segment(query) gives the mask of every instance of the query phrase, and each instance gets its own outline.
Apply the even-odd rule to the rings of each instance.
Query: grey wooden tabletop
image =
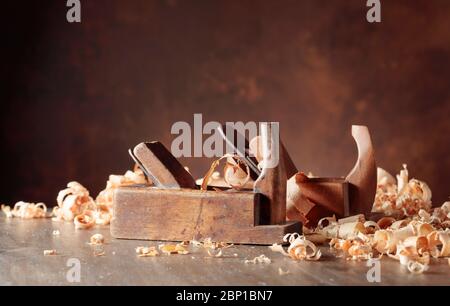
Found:
[[[450,268],[446,259],[433,262],[428,271],[419,275],[411,274],[395,260],[388,258],[381,259],[381,283],[369,283],[366,276],[369,269],[364,261],[358,262],[335,258],[324,246],[322,259],[317,262],[297,262],[272,251],[266,246],[252,246],[238,245],[224,251],[225,258],[212,258],[202,249],[194,249],[189,255],[176,255],[140,258],[136,256],[135,249],[138,246],[158,245],[158,242],[121,240],[112,239],[107,226],[86,230],[76,230],[72,223],[53,222],[49,219],[20,220],[0,217],[0,285],[450,285]],[[95,232],[105,235],[106,243],[103,247],[106,255],[96,257],[92,246],[88,244],[89,239]],[[244,264],[245,259],[251,259],[264,253],[272,260],[272,264]],[[74,261],[79,262],[80,282],[71,282],[67,277]],[[54,249],[59,253],[55,256],[43,256],[43,250]],[[290,273],[285,275],[280,275],[279,268]],[[60,232],[59,236],[53,236],[54,229]]]

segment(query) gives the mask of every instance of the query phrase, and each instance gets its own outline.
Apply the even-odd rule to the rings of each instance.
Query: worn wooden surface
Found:
[[[366,280],[367,267],[365,262],[352,262],[334,258],[324,249],[324,258],[318,262],[296,262],[262,246],[245,246],[241,245],[225,250],[226,255],[238,254],[238,257],[222,258],[210,258],[202,249],[187,255],[175,255],[150,258],[138,258],[135,253],[135,247],[145,245],[156,245],[156,242],[148,242],[111,239],[109,233],[109,227],[100,227],[90,230],[75,230],[72,223],[53,222],[47,219],[31,220],[6,219],[0,216],[0,285],[75,285],[67,281],[66,275],[69,268],[66,264],[69,258],[78,258],[81,264],[81,285],[338,285],[374,285]],[[381,285],[450,285],[450,269],[446,259],[430,266],[430,270],[422,275],[412,275],[397,262],[391,259],[386,258],[381,261]],[[90,236],[96,232],[104,235],[107,243],[104,247],[105,257],[95,257],[91,246],[87,244]],[[253,258],[264,253],[273,261],[268,265],[260,265],[244,264],[244,260]],[[56,249],[60,255],[54,256],[43,256],[44,249]],[[278,268],[291,271],[289,275],[279,276]],[[52,236],[53,230],[60,230],[60,236]]]

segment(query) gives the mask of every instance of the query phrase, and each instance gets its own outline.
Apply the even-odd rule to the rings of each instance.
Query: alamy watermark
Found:
[[[366,274],[366,278],[369,283],[380,283],[381,281],[381,264],[380,259],[371,258],[367,260],[366,265],[366,266],[370,268]]]
[[[66,266],[70,268],[68,270],[66,273],[66,278],[67,282],[72,283],[80,283],[81,281],[81,263],[79,259],[77,258],[69,258],[66,263]]]
[[[66,5],[69,8],[66,14],[66,18],[69,23],[75,23],[73,22],[80,23],[81,21],[81,4],[80,0],[67,0]]]
[[[176,157],[221,157],[228,153],[243,156],[255,156],[255,152],[249,152],[246,143],[246,139],[251,140],[260,134],[260,147],[263,158],[263,164],[265,168],[273,168],[278,165],[279,155],[279,122],[264,122],[258,123],[251,121],[245,123],[240,121],[236,122],[227,122],[222,126],[219,122],[211,121],[204,123],[202,114],[194,114],[193,128],[188,122],[180,121],[174,123],[171,128],[171,133],[178,136],[172,141],[171,148],[171,153]],[[202,138],[207,135],[206,139]]]
[[[381,22],[381,4],[380,0],[367,0],[366,5],[367,7],[371,7],[370,8],[367,12],[366,16],[366,20],[370,23],[374,23],[374,22],[378,23]]]
[[[366,14],[366,18],[367,22],[372,23],[381,23],[381,0],[366,0],[366,5],[369,9]],[[81,0],[67,0],[66,5],[69,8],[66,14],[66,18],[69,23],[81,23]]]

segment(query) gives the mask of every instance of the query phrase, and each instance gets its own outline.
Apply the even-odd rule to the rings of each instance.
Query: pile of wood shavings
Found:
[[[13,217],[25,219],[42,218],[47,217],[47,206],[43,203],[29,203],[21,201],[15,204],[12,210],[9,206],[5,205],[1,205],[1,209],[7,218],[13,218]]]
[[[400,217],[416,215],[421,209],[428,210],[431,208],[431,202],[432,192],[425,182],[415,179],[409,179],[409,172],[405,163],[396,180],[391,174],[381,168],[377,168],[377,188],[376,195],[373,207],[373,212],[381,212],[387,215],[396,215]]]
[[[305,236],[314,235],[319,235],[328,240],[332,252],[338,257],[342,257],[348,260],[367,260],[375,257],[380,258],[385,255],[394,259],[399,260],[400,264],[406,266],[411,273],[421,273],[427,270],[432,258],[436,259],[450,257],[450,231],[448,224],[450,213],[450,202],[446,202],[440,207],[436,208],[430,212],[419,210],[418,214],[405,219],[397,220],[391,217],[383,217],[377,222],[365,221],[363,215],[359,215],[337,220],[333,217],[320,220],[317,228],[311,232],[306,232]],[[326,226],[321,225],[326,222],[330,223]]]
[[[144,174],[138,167],[133,171],[128,171],[123,175],[110,175],[105,189],[101,191],[95,200],[89,195],[89,191],[83,186],[77,182],[70,182],[65,189],[59,192],[57,199],[58,206],[53,209],[54,221],[73,221],[77,229],[88,229],[96,225],[108,225],[112,217],[112,197],[115,189],[121,186],[136,184],[144,184],[147,182]]]
[[[52,214],[47,215],[47,206],[43,203],[37,203],[17,202],[12,209],[6,205],[1,205],[1,209],[7,218],[11,218],[15,217],[23,219],[43,218],[53,216],[53,221],[67,221],[74,222],[76,229],[87,229],[91,228],[95,225],[108,225],[112,217],[112,197],[115,189],[121,186],[136,184],[144,184],[149,183],[144,174],[137,166],[133,171],[128,171],[123,175],[110,175],[104,190],[100,192],[95,200],[90,196],[89,192],[84,186],[77,182],[71,182],[67,184],[67,187],[59,192],[57,198],[57,206],[53,208]]]
[[[153,246],[146,247],[142,246],[136,248],[136,252],[139,257],[152,257],[159,256],[160,252],[166,255],[172,255],[176,254],[183,255],[190,254],[192,250],[199,247],[205,249],[210,258],[229,257],[237,257],[237,253],[232,256],[226,256],[223,254],[223,250],[231,247],[234,245],[221,242],[215,242],[210,238],[206,238],[201,241],[196,240],[184,241],[180,243],[176,244],[160,244],[157,248]]]

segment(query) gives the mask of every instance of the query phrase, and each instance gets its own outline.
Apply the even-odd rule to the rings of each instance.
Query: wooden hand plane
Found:
[[[297,221],[286,221],[286,186],[287,178],[283,153],[280,157],[277,166],[263,169],[256,180],[254,190],[201,190],[194,184],[194,180],[170,152],[159,142],[139,144],[131,153],[132,157],[155,184],[155,186],[144,185],[119,187],[115,192],[113,198],[113,217],[111,223],[111,233],[114,238],[130,239],[180,241],[208,238],[221,242],[251,244],[264,244],[283,243],[282,238],[286,233],[301,232],[301,223]],[[271,152],[275,145],[271,135],[272,124],[268,123],[260,126],[264,130],[262,141],[266,152]]]
[[[376,165],[372,143],[369,131],[366,126],[353,125],[352,128],[352,135],[356,143],[358,151],[358,158],[353,168],[345,178],[312,177],[308,177],[302,173],[297,173],[289,179],[288,186],[288,190],[291,194],[298,193],[294,196],[289,197],[287,204],[287,215],[289,220],[298,220],[308,227],[314,227],[321,218],[333,216],[342,217],[357,214],[364,214],[368,215],[371,211],[375,196],[377,180],[376,173]]]

